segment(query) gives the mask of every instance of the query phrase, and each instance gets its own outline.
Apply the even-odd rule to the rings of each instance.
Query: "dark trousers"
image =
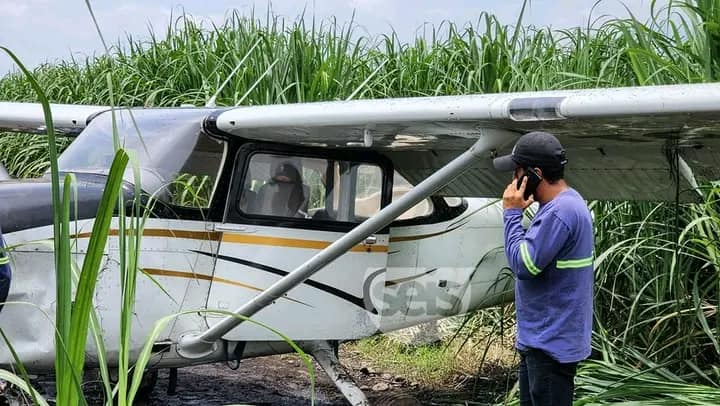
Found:
[[[9,269],[4,270],[0,269],[0,312],[4,306],[6,300],[8,296],[11,282],[11,278],[10,274]],[[3,265],[6,266],[8,265]]]
[[[519,374],[520,406],[559,406],[572,405],[574,389],[574,379],[578,363],[560,363],[541,350],[530,349],[520,351],[521,358]]]

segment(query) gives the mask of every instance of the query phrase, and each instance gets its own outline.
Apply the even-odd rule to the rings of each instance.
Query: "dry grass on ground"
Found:
[[[360,363],[371,372],[380,371],[400,377],[425,389],[452,397],[461,396],[469,400],[482,399],[488,401],[499,401],[516,383],[515,371],[518,360],[513,345],[512,331],[501,338],[497,335],[489,335],[492,340],[465,341],[460,337],[453,339],[451,335],[445,335],[441,340],[431,344],[410,344],[407,339],[412,333],[384,335],[374,337],[344,345],[345,354],[353,354],[354,363]],[[481,333],[473,337],[483,337]]]

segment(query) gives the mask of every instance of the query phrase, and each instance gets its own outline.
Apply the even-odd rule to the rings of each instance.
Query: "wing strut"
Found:
[[[399,216],[450,182],[474,164],[479,159],[487,158],[492,150],[499,148],[508,142],[515,140],[518,134],[504,130],[486,129],[473,146],[416,186],[396,201],[387,206],[301,265],[234,312],[237,316],[251,317],[301,283],[356,245],[363,242],[366,238],[387,226]],[[182,336],[178,342],[177,351],[180,356],[190,359],[197,359],[211,354],[217,349],[216,342],[229,331],[241,324],[243,320],[237,317],[228,316],[201,334],[193,333]]]

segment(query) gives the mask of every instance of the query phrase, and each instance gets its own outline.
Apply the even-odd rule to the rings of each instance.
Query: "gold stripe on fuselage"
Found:
[[[225,233],[222,237],[222,242],[237,243],[255,245],[264,245],[297,248],[315,249],[320,250],[329,246],[332,242],[316,240],[295,239],[289,238],[251,235],[243,234],[235,234]],[[349,251],[354,252],[388,252],[388,246],[382,245],[356,245]]]
[[[263,236],[217,232],[213,231],[200,231],[157,229],[143,229],[143,236],[148,237],[158,237],[177,238],[194,239],[216,241],[254,245],[263,245],[281,247],[312,249],[320,250],[325,248],[332,244],[332,241],[297,239],[281,237]],[[382,252],[388,252],[388,245],[355,245],[349,252],[363,252],[367,253]],[[89,238],[91,233],[87,232],[71,236],[71,238]],[[109,235],[116,236],[120,233],[117,229],[111,229]]]
[[[242,287],[251,290],[263,293],[264,289],[258,287],[235,281],[227,279],[199,273],[177,271],[151,268],[143,268],[143,271],[147,274],[155,276],[175,277],[176,278],[195,279],[204,280]],[[298,300],[287,297],[282,298],[304,305],[311,306]]]
[[[161,237],[176,238],[193,239],[219,241],[222,237],[222,233],[213,231],[199,231],[181,230],[159,229],[143,229],[143,237]],[[72,239],[74,237],[79,238],[89,238],[92,233],[88,232],[71,236]],[[115,229],[111,229],[108,234],[111,236],[115,236],[119,235],[119,230]],[[129,230],[125,234],[132,235]]]

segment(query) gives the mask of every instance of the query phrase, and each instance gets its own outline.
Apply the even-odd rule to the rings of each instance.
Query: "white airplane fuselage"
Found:
[[[496,304],[512,298],[511,283],[499,277],[507,264],[503,251],[501,209],[488,199],[468,199],[466,208],[455,218],[440,223],[391,227],[388,234],[378,234],[374,244],[357,246],[272,305],[257,314],[253,319],[275,328],[293,340],[352,340],[394,330]],[[188,310],[217,309],[228,311],[237,308],[340,236],[337,232],[183,220],[147,219],[139,257],[143,273],[138,275],[134,322],[132,328],[132,353],[139,353],[156,321],[166,316]],[[13,278],[7,305],[0,314],[0,324],[26,367],[31,370],[51,370],[54,366],[55,280],[52,225],[5,234],[7,245],[16,247],[11,254]],[[117,363],[120,328],[120,255],[116,220],[112,226],[95,291],[95,308],[101,324],[109,364]],[[276,334],[255,324],[245,323],[224,336],[225,340],[244,343],[247,357],[289,351],[288,347],[271,345],[281,340]],[[183,334],[205,330],[219,320],[220,315],[193,313],[177,317],[161,334],[161,342],[176,342]],[[73,261],[82,264],[93,221],[89,219],[76,222]],[[88,362],[91,366],[97,360],[93,340],[88,340]],[[5,348],[0,353],[0,364],[13,363],[10,353]],[[166,364],[183,365],[182,361],[169,357]]]
[[[75,173],[77,182],[71,217],[73,261],[82,266],[96,213],[114,155],[112,128],[116,128],[123,147],[136,151],[140,179],[128,168],[121,191],[128,203],[138,196],[148,214],[139,251],[137,287],[130,346],[133,357],[140,351],[157,321],[169,315],[197,310],[177,317],[166,326],[155,342],[159,349],[177,344],[182,337],[204,332],[225,317],[210,310],[235,311],[334,242],[347,235],[411,188],[394,170],[391,160],[375,151],[286,145],[242,140],[215,131],[207,123],[214,109],[137,109],[98,114],[63,153],[58,162],[61,171]],[[424,201],[337,258],[251,318],[299,342],[337,341],[358,339],[512,300],[512,282],[501,275],[508,265],[503,252],[502,209],[490,199],[454,199],[454,203],[437,196],[428,196]],[[46,179],[0,182],[0,222],[10,254],[13,276],[7,304],[0,314],[0,325],[28,370],[51,370],[54,366],[55,275],[50,182]],[[94,293],[94,304],[110,366],[117,364],[121,322],[121,256],[118,217],[112,222]],[[150,366],[178,366],[291,351],[278,334],[254,323],[244,323],[221,335],[224,348],[190,359],[173,350],[158,352]],[[87,343],[88,365],[98,363],[93,339]],[[0,365],[14,363],[9,350],[0,348]],[[141,185],[140,197],[133,183]]]

